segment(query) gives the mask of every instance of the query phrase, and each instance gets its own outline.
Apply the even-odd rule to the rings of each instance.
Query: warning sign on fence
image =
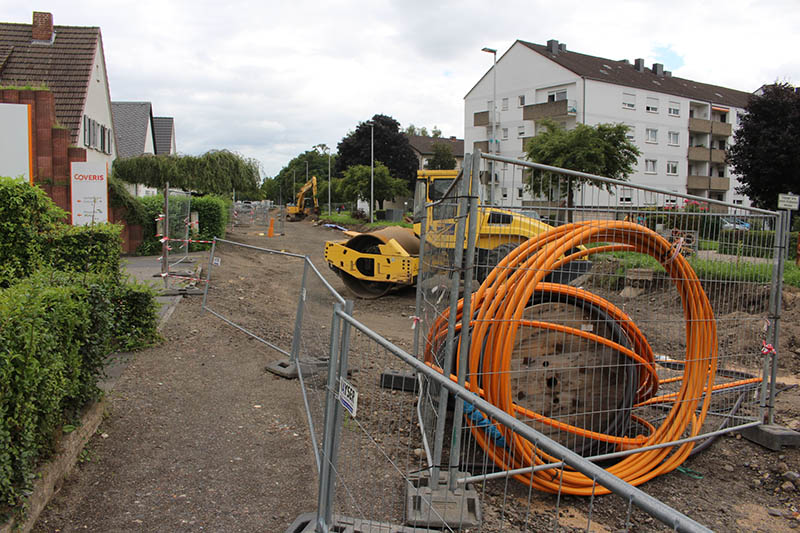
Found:
[[[340,379],[339,397],[342,405],[348,411],[352,417],[356,418],[358,399],[358,392],[353,386],[344,379]]]
[[[73,162],[71,166],[71,201],[72,225],[89,225],[95,223],[108,222],[108,173],[107,164],[101,163]]]

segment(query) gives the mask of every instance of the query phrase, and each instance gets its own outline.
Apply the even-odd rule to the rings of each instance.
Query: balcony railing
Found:
[[[559,101],[547,102],[543,103],[527,105],[523,107],[523,120],[539,120],[547,118],[557,118],[577,115],[577,104],[575,100],[561,100]]]
[[[687,178],[687,189],[695,189],[717,191],[728,191],[730,188],[730,178],[707,176],[695,176],[689,175]]]
[[[730,136],[732,133],[732,125],[728,123],[697,118],[689,118],[689,131],[699,133],[710,133],[721,136]]]
[[[710,161],[713,163],[726,163],[726,151],[721,149],[711,149],[701,146],[695,146],[693,147],[689,147],[688,152],[688,159],[696,161]]]

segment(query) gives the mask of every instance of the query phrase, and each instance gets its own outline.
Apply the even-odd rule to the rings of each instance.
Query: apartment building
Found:
[[[550,39],[546,46],[518,40],[497,60],[495,73],[491,68],[465,96],[465,151],[480,150],[514,158],[524,157],[524,144],[538,132],[544,119],[550,119],[569,129],[577,124],[622,123],[630,126],[629,138],[640,148],[641,155],[630,182],[748,206],[749,200],[735,191],[738,182],[725,161],[725,154],[748,100],[750,93],[674,77],[659,62],[647,67],[642,60],[611,60],[568,51],[565,44]],[[532,205],[535,201],[525,189],[519,172],[501,164],[495,168],[491,194],[495,205]],[[616,201],[646,205],[656,200],[650,195],[625,195],[624,189]],[[492,115],[495,75],[497,104]]]

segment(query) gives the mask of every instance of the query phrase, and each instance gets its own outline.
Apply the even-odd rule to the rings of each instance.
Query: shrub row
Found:
[[[106,356],[114,349],[128,350],[152,344],[159,338],[155,328],[157,310],[152,289],[141,285],[128,283],[120,284],[116,278],[108,275],[75,272],[67,273],[43,269],[0,290],[0,345],[4,346],[0,354],[0,514],[17,504],[31,487],[37,462],[51,450],[55,433],[64,422],[74,418],[82,406],[99,395],[97,380],[102,373]]]
[[[771,257],[774,252],[773,245],[774,247],[775,231],[757,231],[723,230],[720,234],[718,252],[721,254],[758,257]],[[788,258],[792,260],[796,259],[797,255],[798,232],[791,232],[789,240]]]
[[[197,211],[200,230],[198,240],[211,240],[215,237],[224,237],[229,220],[229,209],[230,201],[218,196],[208,195],[207,196],[191,198],[191,211]],[[145,221],[143,225],[144,240],[137,250],[137,255],[153,255],[161,253],[161,243],[156,236],[156,224],[155,220],[163,211],[163,196],[155,196],[140,198],[139,201],[146,214]],[[208,249],[211,245],[197,244],[192,244],[190,251]],[[170,224],[182,223],[178,217],[171,217]],[[173,205],[170,205],[171,212],[179,212],[173,210]],[[182,200],[178,199],[175,203],[179,204]]]

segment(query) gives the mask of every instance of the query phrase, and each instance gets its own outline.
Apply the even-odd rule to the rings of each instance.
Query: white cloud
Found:
[[[800,13],[794,0],[713,0],[701,3],[693,0],[578,2],[514,1],[494,4],[476,0],[431,2],[423,0],[358,2],[339,0],[324,3],[304,0],[259,3],[244,1],[86,1],[78,3],[54,0],[45,8],[53,13],[55,24],[101,26],[113,100],[150,100],[157,115],[175,116],[178,149],[185,153],[199,153],[212,148],[228,148],[260,160],[267,175],[273,175],[294,156],[320,142],[335,147],[342,136],[375,113],[389,114],[404,125],[437,126],[447,135],[463,136],[463,97],[491,65],[491,56],[480,52],[485,45],[504,53],[516,38],[543,44],[552,37],[566,43],[570,50],[615,59],[644,57],[650,65],[666,47],[685,62],[673,75],[748,91],[777,79],[798,82],[800,63],[796,56]],[[0,21],[30,22],[31,8],[9,0],[0,0]]]

